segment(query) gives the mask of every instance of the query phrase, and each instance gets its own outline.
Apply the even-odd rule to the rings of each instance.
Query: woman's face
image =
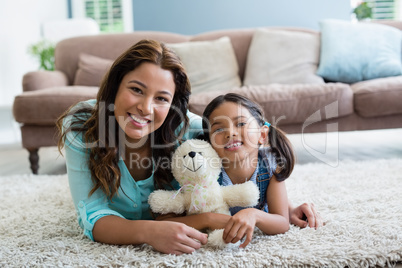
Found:
[[[267,132],[264,127],[260,127],[256,120],[244,106],[231,102],[224,102],[213,111],[209,117],[210,127],[210,138],[211,144],[221,158],[223,162],[230,162],[232,163],[241,162],[249,157],[256,157],[258,153],[259,144],[262,144],[266,138]]]
[[[175,92],[175,85],[172,72],[164,69],[157,65],[152,63],[145,62],[132,71],[126,74],[123,78],[118,89],[115,101],[115,107],[114,114],[121,129],[125,132],[126,138],[128,142],[134,144],[158,129],[163,123],[169,111]]]

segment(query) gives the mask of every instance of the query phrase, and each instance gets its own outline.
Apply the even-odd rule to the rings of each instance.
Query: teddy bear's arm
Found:
[[[157,190],[150,194],[148,201],[152,211],[155,213],[165,214],[169,213],[182,214],[185,210],[185,198],[183,193],[178,193],[173,199],[174,191],[161,190]]]
[[[222,186],[222,195],[225,202],[231,207],[238,206],[245,207],[249,207],[254,206],[258,204],[259,196],[259,190],[257,186],[253,182],[249,181],[244,183],[227,186]]]

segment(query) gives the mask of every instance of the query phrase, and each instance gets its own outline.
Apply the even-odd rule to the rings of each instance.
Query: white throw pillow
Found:
[[[241,81],[238,73],[239,69],[235,54],[229,37],[223,37],[219,39],[211,41],[199,41],[171,44],[167,45],[176,52],[181,59],[184,65],[191,84],[193,94],[201,92],[222,90],[231,88],[241,86]]]
[[[293,31],[265,29],[262,28],[255,31],[248,53],[247,62],[245,73],[244,85],[265,85],[273,83],[289,84],[302,83],[324,83],[323,79],[315,74],[318,67],[320,51],[320,40],[319,35],[313,33]]]

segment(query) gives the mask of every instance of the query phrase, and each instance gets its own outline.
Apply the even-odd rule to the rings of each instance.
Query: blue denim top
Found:
[[[260,209],[268,213],[268,208],[266,194],[269,183],[272,176],[273,176],[276,169],[277,165],[274,155],[270,152],[269,148],[264,148],[259,150],[258,155],[258,166],[252,176],[249,180],[254,182],[258,187],[260,192],[260,196],[258,204],[254,208]],[[233,185],[232,182],[223,168],[218,180],[220,185],[224,186]],[[232,215],[233,215],[246,207],[234,207],[229,209]]]

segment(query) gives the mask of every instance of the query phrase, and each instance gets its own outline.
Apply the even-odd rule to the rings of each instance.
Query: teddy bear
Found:
[[[170,213],[181,214],[185,212],[189,215],[208,212],[212,212],[230,215],[229,208],[237,206],[246,207],[251,207],[257,205],[259,197],[259,189],[251,180],[241,184],[226,186],[220,186],[218,182],[219,175],[221,171],[222,162],[217,153],[208,142],[196,139],[192,139],[184,142],[174,152],[171,163],[172,173],[180,186],[180,190],[157,190],[150,194],[148,201],[151,209],[154,213],[166,214]],[[224,248],[230,246],[223,241],[223,233],[224,229],[208,230],[208,241],[207,245],[216,248]]]

